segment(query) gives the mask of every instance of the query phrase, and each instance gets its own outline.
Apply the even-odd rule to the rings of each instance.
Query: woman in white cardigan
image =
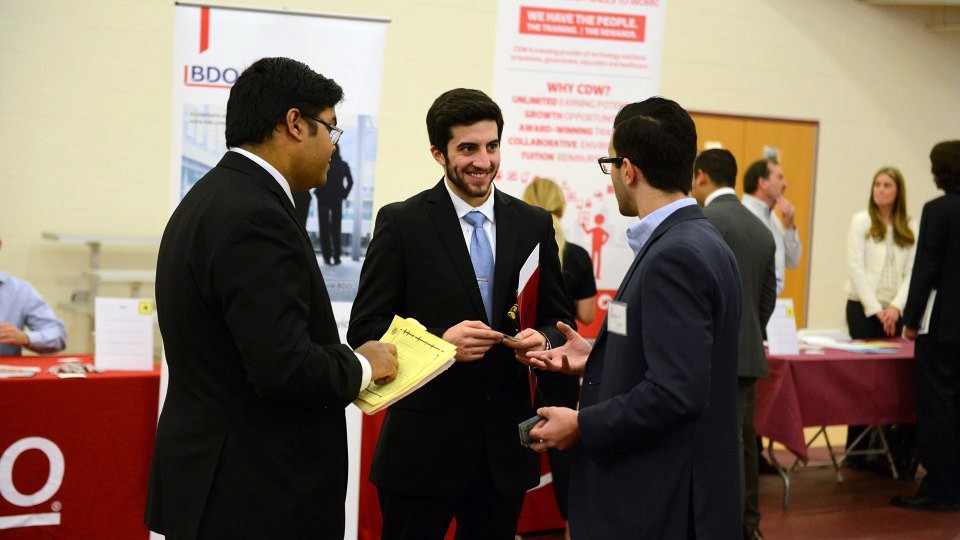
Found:
[[[916,247],[916,222],[907,216],[905,186],[902,174],[895,167],[884,167],[875,174],[867,210],[856,213],[852,220],[848,237],[847,268],[848,279],[846,288],[848,296],[846,315],[850,336],[855,339],[868,339],[899,336],[902,328],[901,314],[906,302]]]
[[[871,339],[899,336],[902,330],[901,315],[906,302],[916,247],[917,223],[907,216],[905,184],[901,172],[894,167],[884,167],[875,174],[867,210],[859,211],[852,219],[848,239],[847,266],[848,278],[846,288],[848,296],[846,316],[850,336],[855,339]],[[902,427],[898,436],[904,441],[897,441],[898,451],[905,457],[916,453],[912,427]],[[865,456],[851,456],[844,461],[853,468],[872,468]],[[866,426],[849,426],[846,446],[848,450],[864,430]],[[875,448],[869,441],[858,443],[856,450]],[[885,463],[877,469],[887,470]],[[898,466],[902,456],[897,455]]]

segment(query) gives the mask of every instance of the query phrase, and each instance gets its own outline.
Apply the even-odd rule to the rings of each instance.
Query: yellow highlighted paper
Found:
[[[455,346],[430,333],[413,318],[404,319],[396,315],[380,342],[395,344],[398,355],[398,369],[396,378],[391,382],[379,386],[372,382],[365,390],[361,391],[354,404],[367,414],[373,414],[393,404],[421,387],[447,369],[453,364],[456,351]]]

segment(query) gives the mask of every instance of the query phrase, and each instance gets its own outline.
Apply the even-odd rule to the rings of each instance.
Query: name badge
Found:
[[[608,305],[607,318],[607,329],[611,332],[623,336],[627,336],[627,304],[615,301],[611,301]]]

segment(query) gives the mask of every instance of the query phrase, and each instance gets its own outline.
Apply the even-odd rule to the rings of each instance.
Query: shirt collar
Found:
[[[0,271],[0,284],[6,283],[9,279],[9,275],[7,273]]]
[[[730,194],[736,196],[736,193],[734,189],[729,187],[720,187],[708,195],[705,199],[704,207],[708,206],[712,201],[721,196]]]
[[[229,150],[235,152],[246,157],[259,165],[275,179],[289,199],[292,205],[295,205],[292,195],[290,185],[280,172],[264,159],[257,155],[244,149],[238,147],[234,147]]]
[[[772,208],[759,198],[745,193],[742,199],[743,204],[753,209],[755,213],[761,211],[763,215],[768,217],[772,210]]]
[[[443,183],[452,201],[457,216],[461,219],[470,212],[475,210],[481,212],[491,223],[495,223],[494,216],[494,211],[495,185],[491,183],[491,191],[486,201],[476,208],[472,207],[453,192],[446,178],[444,178]]]
[[[659,208],[632,225],[627,230],[628,244],[634,252],[634,258],[638,255],[643,247],[657,227],[673,213],[681,208],[692,205],[696,205],[696,201],[691,197],[684,197]]]

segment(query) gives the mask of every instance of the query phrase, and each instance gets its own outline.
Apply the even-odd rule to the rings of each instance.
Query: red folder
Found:
[[[517,303],[519,314],[519,321],[520,329],[535,328],[537,319],[537,302],[540,270],[539,263],[539,253],[540,247],[538,243],[525,261],[520,271],[517,293]]]

